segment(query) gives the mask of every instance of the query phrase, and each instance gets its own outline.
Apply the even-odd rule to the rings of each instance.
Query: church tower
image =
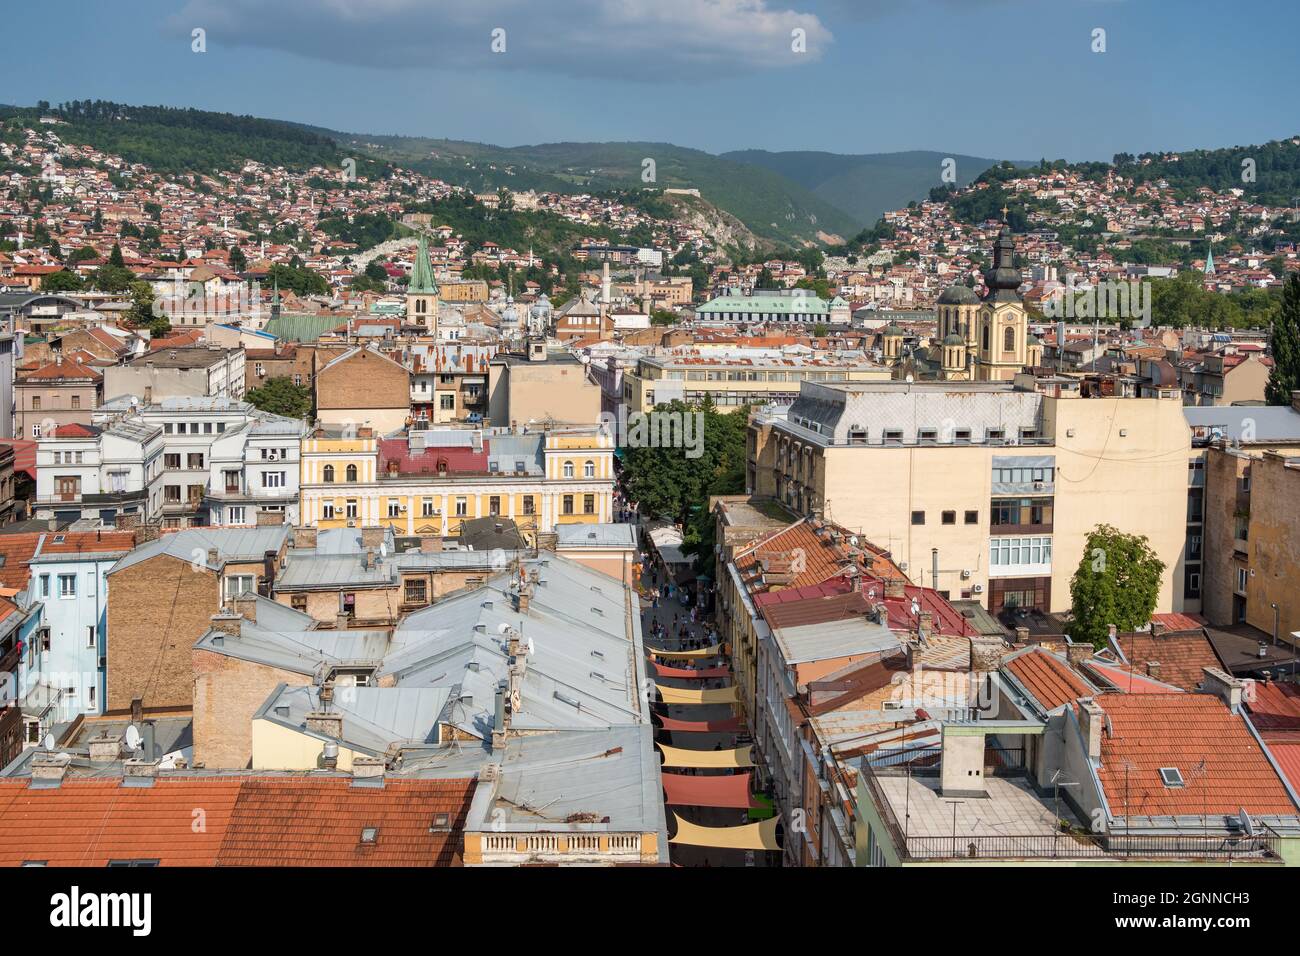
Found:
[[[1028,363],[1029,351],[1028,319],[1018,288],[1022,280],[1020,271],[1013,266],[1014,244],[1009,227],[1004,226],[994,245],[993,267],[985,273],[986,293],[977,314],[978,333],[976,347],[975,378],[982,381],[1008,381]]]
[[[406,325],[422,325],[436,338],[438,331],[438,318],[440,307],[439,290],[433,275],[425,236],[421,234],[415,259],[406,293]]]

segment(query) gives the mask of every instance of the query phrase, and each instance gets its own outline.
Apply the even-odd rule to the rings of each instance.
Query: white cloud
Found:
[[[292,53],[319,60],[371,67],[534,70],[589,77],[643,81],[691,81],[739,72],[799,65],[817,59],[834,37],[816,15],[771,7],[767,0],[272,0],[192,0],[167,23],[172,32],[188,35],[196,26],[207,30],[208,56],[219,55],[221,47],[247,46]],[[505,29],[505,53],[492,52],[493,29]],[[793,52],[792,33],[804,30],[807,52]]]

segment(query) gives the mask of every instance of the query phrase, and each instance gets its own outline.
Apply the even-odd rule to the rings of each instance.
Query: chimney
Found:
[[[1027,645],[1030,641],[1030,631],[1028,627],[1024,626],[1016,626],[1015,631],[1016,643],[1022,645]]]
[[[335,625],[336,630],[344,630],[348,629],[351,619],[347,612],[341,611],[336,614]]]
[[[237,598],[235,603],[238,616],[253,623],[257,623],[257,595],[250,593],[244,593]]]
[[[293,529],[293,544],[295,548],[313,549],[317,548],[318,530],[315,526],[298,527]]]
[[[1000,638],[985,636],[977,636],[969,638],[970,667],[972,672],[990,672],[998,669],[1002,656],[1006,649],[1005,643]]]
[[[516,595],[516,609],[520,614],[528,614],[533,585],[530,583],[520,587]]]
[[[125,761],[123,765],[124,777],[129,778],[156,778],[160,761],[146,758],[132,758]]]
[[[1234,713],[1239,714],[1246,682],[1231,676],[1219,668],[1203,667],[1202,671],[1204,676],[1201,685],[1202,691],[1218,696],[1228,707]]]
[[[1162,622],[1153,620],[1150,626],[1150,632],[1153,637],[1163,636],[1167,631],[1166,625]]]
[[[131,722],[138,723],[143,720],[143,707],[142,698],[137,697],[132,699],[131,704]]]
[[[306,729],[311,732],[318,733],[337,740],[341,737],[343,717],[339,711],[314,711],[306,715]]]
[[[1148,676],[1156,680],[1160,680],[1161,670],[1161,664],[1157,661],[1148,661],[1146,664],[1146,672]]]
[[[243,615],[237,613],[221,612],[212,616],[210,620],[212,629],[233,636],[240,636],[242,627],[241,622],[245,619]]]
[[[1291,407],[1300,413],[1300,390],[1293,390],[1291,393]]]
[[[934,629],[933,612],[928,609],[924,609],[919,612],[918,627],[921,634],[925,636],[935,633]]]
[[[931,548],[932,564],[932,576],[931,587],[935,589],[939,588],[939,575],[940,571],[939,552],[937,548]]]
[[[420,537],[420,553],[438,553],[442,551],[442,538],[439,536],[428,535]]]
[[[31,775],[34,780],[61,781],[72,758],[71,754],[60,752],[49,752],[41,751],[33,755],[31,763]]]
[[[359,755],[353,758],[352,767],[352,774],[354,779],[382,778],[385,771],[385,762],[379,758]]]
[[[508,727],[506,717],[506,698],[508,685],[506,680],[499,681],[495,692],[494,724],[491,737],[492,751],[497,752],[504,749],[505,745]]]
[[[1100,760],[1102,736],[1106,718],[1103,709],[1093,698],[1084,698],[1079,700],[1079,718],[1084,737],[1088,757],[1093,760]]]
[[[89,756],[91,763],[106,763],[116,761],[121,754],[121,748],[123,739],[121,735],[110,735],[106,733],[100,733],[88,741]]]
[[[1066,655],[1068,663],[1072,666],[1076,667],[1093,656],[1094,648],[1090,643],[1084,642],[1075,643],[1066,635]]]
[[[1116,642],[1118,633],[1116,625],[1110,624],[1108,627],[1108,640],[1113,646]]]
[[[373,569],[375,565],[375,550],[372,548],[368,548],[363,555],[363,568],[368,571]]]
[[[363,548],[372,549],[378,549],[385,539],[385,528],[382,526],[369,526],[361,528],[361,543]]]
[[[884,596],[888,598],[900,599],[905,597],[905,581],[896,577],[885,582]]]
[[[219,554],[218,548],[210,548],[207,552],[207,561],[210,566],[216,567],[220,567]]]

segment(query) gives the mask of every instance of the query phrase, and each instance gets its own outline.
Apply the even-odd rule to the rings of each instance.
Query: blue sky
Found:
[[[660,140],[717,152],[739,148],[816,149],[853,153],[924,149],[1000,158],[1109,159],[1115,152],[1243,145],[1300,133],[1293,89],[1300,2],[1282,0],[1227,4],[1198,0],[354,0],[131,0],[127,3],[68,0],[57,4],[10,5],[0,16],[6,34],[0,102],[24,104],[85,98],[212,109],[299,121],[347,131],[441,136],[510,145],[567,140]],[[191,51],[194,28],[206,30],[206,53]],[[1092,52],[1094,29],[1105,29],[1105,53]],[[794,30],[803,30],[806,52],[791,51]],[[504,30],[505,52],[490,49],[495,29]]]

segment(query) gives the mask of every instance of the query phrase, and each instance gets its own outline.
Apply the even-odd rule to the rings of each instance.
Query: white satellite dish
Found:
[[[528,655],[533,656],[535,652],[535,648],[531,635],[528,639],[527,643]]]
[[[380,544],[379,551],[381,559],[385,559],[387,556],[387,550],[386,543],[382,542]]]
[[[503,635],[508,633],[511,629],[511,626],[507,622],[503,622],[498,625],[498,632]]]
[[[48,732],[43,739],[43,747],[48,752],[53,752],[55,749],[55,739],[53,735]]]
[[[139,730],[132,724],[127,727],[125,734],[125,740],[127,745],[130,750],[134,751],[140,748],[142,741],[142,737]]]

